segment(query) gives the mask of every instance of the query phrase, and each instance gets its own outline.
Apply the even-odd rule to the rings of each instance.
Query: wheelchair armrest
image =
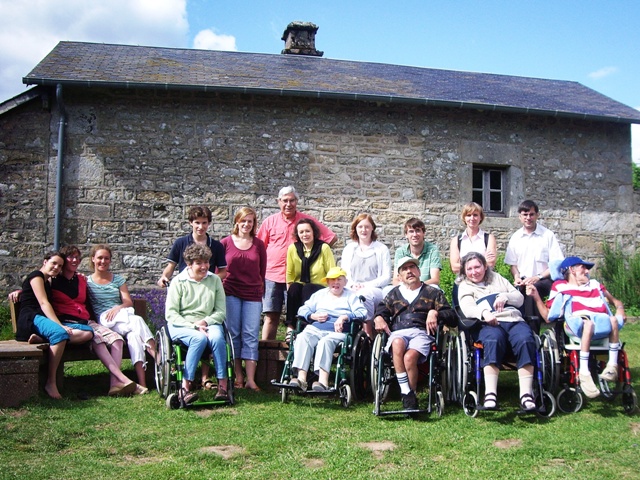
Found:
[[[312,324],[314,320],[309,320],[303,317],[298,315],[296,318],[297,320],[296,333],[300,333],[306,326]]]
[[[478,328],[480,328],[482,322],[476,318],[469,318],[465,316],[459,306],[456,306],[455,310],[458,316],[458,327],[466,331]]]

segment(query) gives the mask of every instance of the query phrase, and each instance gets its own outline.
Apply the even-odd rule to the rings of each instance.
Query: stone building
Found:
[[[640,112],[573,82],[326,59],[315,48],[315,29],[306,27],[300,49],[288,37],[285,52],[275,55],[70,42],[61,42],[23,80],[36,87],[0,105],[0,291],[18,286],[21,275],[38,264],[44,250],[54,244],[109,242],[117,253],[113,268],[125,272],[134,288],[154,284],[172,241],[189,229],[184,214],[190,205],[205,203],[214,211],[213,236],[228,235],[234,211],[246,203],[257,208],[262,218],[275,211],[278,188],[292,184],[303,194],[299,208],[318,217],[340,234],[337,256],[348,237],[349,223],[358,212],[371,211],[379,225],[379,238],[393,249],[403,242],[401,225],[407,217],[419,216],[428,224],[428,236],[447,254],[449,238],[462,228],[458,216],[462,204],[473,198],[481,201],[490,214],[484,225],[497,236],[502,253],[510,234],[520,226],[515,208],[525,198],[535,199],[541,207],[544,223],[557,233],[566,252],[596,258],[602,241],[616,242],[635,250],[640,242],[639,195],[632,190],[630,124],[640,122]]]

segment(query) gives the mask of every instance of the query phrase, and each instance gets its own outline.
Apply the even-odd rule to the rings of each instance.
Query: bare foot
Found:
[[[46,341],[41,337],[35,334],[33,334],[29,337],[28,342],[30,344],[37,344],[46,343]]]
[[[44,388],[46,393],[50,398],[58,400],[58,399],[62,399],[62,397],[58,390],[56,385],[51,386],[51,385],[46,384]]]

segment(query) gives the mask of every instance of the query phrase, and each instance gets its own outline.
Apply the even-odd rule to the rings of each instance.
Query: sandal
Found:
[[[244,383],[243,381],[237,381],[237,379],[234,383],[234,388],[237,389],[241,389],[245,388]]]
[[[211,380],[207,380],[202,384],[202,388],[205,390],[212,390],[216,388],[216,384],[212,381]]]
[[[187,405],[191,404],[197,400],[198,396],[197,392],[192,392],[187,390],[183,388],[181,392],[182,394],[182,399],[185,405]]]
[[[257,385],[253,385],[255,386],[246,386],[244,387],[255,392],[260,392],[263,390]]]
[[[531,412],[536,410],[536,406],[534,397],[531,394],[527,393],[520,397],[520,404],[522,411],[527,412]]]
[[[488,393],[486,393],[484,397],[483,404],[484,408],[488,410],[493,410],[497,409],[497,394],[492,392]]]
[[[214,400],[219,401],[229,401],[229,399],[227,391],[221,388],[219,388],[217,393],[214,398]]]

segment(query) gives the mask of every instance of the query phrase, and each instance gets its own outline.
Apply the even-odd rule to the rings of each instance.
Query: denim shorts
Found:
[[[283,305],[286,299],[286,283],[275,282],[268,279],[265,280],[265,291],[262,302],[262,313],[282,313]]]
[[[399,338],[403,340],[407,350],[412,349],[417,351],[421,354],[418,363],[423,363],[427,360],[431,350],[431,346],[434,341],[434,337],[430,336],[426,331],[416,328],[407,328],[394,331],[390,334],[385,350],[389,352],[392,344],[395,339]]]

